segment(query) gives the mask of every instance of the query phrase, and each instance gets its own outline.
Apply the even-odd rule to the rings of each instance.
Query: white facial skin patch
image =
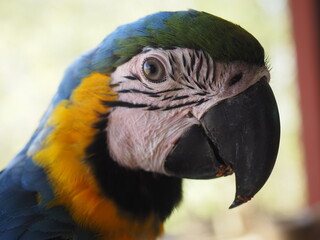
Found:
[[[202,51],[189,49],[178,48],[171,50],[145,48],[143,52],[134,57],[126,63],[118,67],[112,75],[111,85],[115,86],[113,90],[118,93],[119,105],[113,108],[108,117],[107,138],[108,148],[113,159],[123,166],[135,169],[142,169],[149,171],[166,174],[163,166],[166,158],[170,153],[181,136],[194,124],[200,124],[199,120],[207,110],[224,99],[232,97],[242,92],[264,77],[268,82],[270,78],[269,72],[265,66],[250,65],[239,61],[227,63],[214,62],[208,54]]]

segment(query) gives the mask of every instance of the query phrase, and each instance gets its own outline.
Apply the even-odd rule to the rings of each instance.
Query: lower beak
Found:
[[[200,120],[201,125],[194,125],[182,136],[175,147],[167,158],[164,167],[168,174],[175,176],[184,178],[203,179],[213,178],[230,175],[234,172],[236,176],[236,197],[230,208],[234,208],[250,200],[262,187],[269,177],[274,166],[278,151],[280,132],[280,124],[277,106],[273,93],[266,80],[261,80],[238,95],[222,101],[208,110]]]

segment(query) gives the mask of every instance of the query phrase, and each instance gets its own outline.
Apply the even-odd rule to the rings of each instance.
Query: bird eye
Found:
[[[143,61],[142,69],[143,73],[148,80],[155,83],[159,83],[165,81],[166,79],[165,69],[163,65],[158,59],[151,57],[150,58],[146,58],[144,62]]]

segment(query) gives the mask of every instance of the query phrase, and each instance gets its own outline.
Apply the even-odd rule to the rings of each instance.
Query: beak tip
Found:
[[[232,209],[241,205],[249,201],[250,200],[252,199],[249,197],[243,197],[239,195],[237,195],[234,200],[232,204],[229,207],[229,209]]]

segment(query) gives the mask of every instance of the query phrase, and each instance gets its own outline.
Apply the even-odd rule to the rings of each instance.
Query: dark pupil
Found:
[[[157,73],[157,68],[153,63],[149,63],[147,62],[146,61],[144,70],[147,75],[152,75]]]
[[[154,58],[148,58],[143,64],[143,73],[148,80],[152,82],[157,83],[165,81],[165,71],[163,66],[160,61]]]

